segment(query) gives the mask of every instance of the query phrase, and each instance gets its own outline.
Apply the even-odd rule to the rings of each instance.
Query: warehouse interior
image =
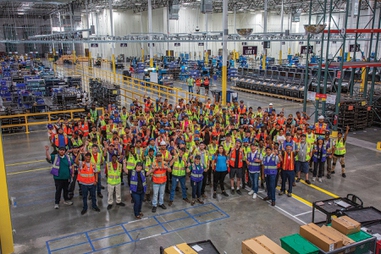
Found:
[[[381,0],[73,0],[49,0],[31,1],[0,1],[0,117],[1,121],[0,170],[0,254],[17,253],[222,253],[230,254],[305,253],[381,253],[381,198],[379,194],[381,145],[381,63],[380,58]],[[144,105],[148,95],[153,99],[166,99],[175,106],[181,98],[205,102],[210,98],[224,106],[243,100],[246,106],[267,108],[270,102],[286,115],[299,111],[308,114],[313,126],[321,115],[331,131],[331,139],[337,139],[338,133],[350,129],[346,143],[346,178],[341,177],[339,162],[331,179],[309,184],[303,180],[297,183],[291,197],[276,194],[276,206],[266,199],[266,188],[260,188],[257,200],[248,195],[249,187],[239,195],[213,197],[213,188],[207,185],[205,203],[192,206],[181,200],[181,191],[176,192],[173,205],[152,214],[150,202],[143,202],[143,219],[137,220],[133,214],[129,187],[122,185],[122,199],[126,206],[107,210],[107,198],[97,200],[101,213],[91,211],[81,216],[82,198],[76,192],[72,200],[74,205],[53,210],[54,185],[43,147],[50,145],[46,127],[63,119],[78,119],[86,115],[91,104],[101,113],[112,104],[120,110],[124,105],[128,110],[134,102]],[[320,237],[314,235],[306,240],[308,232],[329,226],[344,217],[351,219],[352,233]],[[200,93],[189,92],[187,82],[188,77],[211,79],[210,92],[203,87]],[[339,239],[340,245],[323,248],[330,238]],[[187,243],[190,250],[178,244]],[[230,180],[224,183],[229,190]],[[166,193],[165,204],[170,200]],[[188,196],[193,191],[189,185]],[[323,246],[317,239],[324,239]]]

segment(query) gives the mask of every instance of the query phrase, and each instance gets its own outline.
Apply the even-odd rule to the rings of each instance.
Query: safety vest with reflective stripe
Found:
[[[321,159],[320,157],[321,162],[325,162],[326,161],[326,157],[327,155],[326,150],[324,146],[325,145],[322,145],[321,152]],[[318,156],[319,150],[318,152],[318,146],[315,146],[314,150],[315,149],[317,150],[313,155],[313,160],[314,162],[318,162]]]
[[[55,145],[57,148],[61,146],[67,146],[68,144],[68,138],[66,133],[62,134],[56,134],[54,138],[55,140]],[[63,135],[64,137],[64,143],[66,144],[60,144],[59,141],[59,135]]]
[[[185,162],[184,162],[182,157],[180,161],[180,157],[178,158],[176,158],[174,164],[173,163],[172,175],[175,176],[185,176],[186,174],[185,166]]]
[[[223,142],[223,147],[227,155],[229,153],[233,146],[233,142],[231,142],[228,144],[225,142]]]
[[[210,160],[212,160],[212,156],[216,153],[218,149],[218,145],[210,144],[208,145],[209,159]]]
[[[283,160],[283,170],[287,170],[290,171],[294,170],[294,162],[295,160],[294,155],[293,151],[292,153],[291,151],[289,155],[285,150]]]
[[[150,158],[152,157],[147,156],[145,162],[145,171],[148,172],[151,168],[152,163],[153,165],[154,157]]]
[[[127,170],[134,170],[138,161],[139,161],[136,155],[129,154],[126,166]]]
[[[133,170],[131,173],[130,186],[130,190],[134,192],[137,192],[138,182],[138,176],[136,170]],[[143,172],[145,171],[140,171],[142,183],[144,191],[145,193],[147,188],[146,183],[146,178],[144,173]]]
[[[255,151],[255,153],[251,152],[248,153],[246,157],[247,157],[247,159],[248,169],[250,173],[255,173],[260,171],[261,165],[260,167],[261,163],[259,162],[255,162],[256,159],[260,159],[260,155],[261,155],[259,151]]]
[[[324,123],[320,126],[320,123],[318,122],[316,123],[315,124],[315,134],[320,135],[324,135],[326,131],[327,127],[327,125],[328,124]]]
[[[315,143],[316,137],[317,136],[313,133],[309,134],[307,132],[306,137],[306,139],[307,143],[311,145],[311,144]]]
[[[79,127],[79,128],[82,132],[84,137],[87,137],[89,133],[89,126],[87,122],[86,122],[82,125],[81,123]]]
[[[73,146],[79,146],[77,147],[82,146],[83,142],[80,138],[76,139],[73,138],[72,137],[71,142]]]
[[[98,117],[98,112],[99,111],[90,109],[90,114],[91,122],[93,122],[93,124]]]
[[[334,154],[337,155],[344,155],[346,154],[346,150],[345,143],[343,139],[339,140],[337,140],[335,146],[335,150]]]
[[[264,173],[267,175],[276,175],[278,170],[277,169],[277,163],[276,158],[278,157],[272,154],[270,156],[266,155],[263,160],[264,169]],[[267,160],[269,157],[269,161]]]
[[[251,150],[250,146],[245,147],[244,145],[243,148],[242,148],[245,155],[246,155],[251,152]],[[243,160],[246,161],[246,156],[245,157],[244,155]]]
[[[78,182],[83,184],[90,185],[95,183],[95,176],[94,167],[92,163],[90,163],[90,167],[87,166],[87,163],[83,162],[83,164],[82,169],[78,169],[78,173],[77,180]]]
[[[113,185],[117,185],[121,183],[121,173],[122,167],[121,163],[117,162],[116,161],[117,165],[116,170],[114,167],[112,162],[108,162],[110,163],[107,163],[107,172],[108,176],[107,179],[107,183]]]
[[[120,115],[120,117],[122,121],[123,125],[124,123],[124,126],[127,121],[128,115],[126,111],[126,114],[123,114],[123,111]]]
[[[306,152],[306,162],[309,162],[311,158],[310,156],[311,148],[312,148],[311,144],[307,143],[304,144],[307,145]],[[301,147],[305,147],[301,144],[303,143],[298,143],[297,146],[298,144],[299,151],[303,148]],[[299,157],[298,157],[300,152],[295,156],[295,161],[299,161]]]
[[[242,168],[243,166],[243,152],[241,151],[239,151],[239,156],[240,157],[236,158],[236,149],[233,149],[231,153],[230,159],[229,162],[230,167],[235,167],[235,163],[236,159],[239,161],[238,164],[238,168]]]
[[[202,164],[196,165],[197,164],[192,164],[191,175],[191,180],[195,182],[201,182],[203,180],[204,166]]]
[[[167,179],[167,178],[166,174],[167,170],[166,168],[158,168],[153,172],[152,181],[153,183],[158,184],[162,184],[166,183]],[[158,164],[156,161],[156,166],[158,166]],[[163,161],[162,163],[164,163]]]
[[[97,159],[96,161],[94,157],[92,153],[91,155],[91,163],[95,165],[96,165],[95,173],[96,172],[100,172],[101,170],[101,158],[102,154],[101,153],[97,153]]]

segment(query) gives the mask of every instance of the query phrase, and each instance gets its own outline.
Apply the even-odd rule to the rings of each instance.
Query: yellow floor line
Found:
[[[6,174],[9,176],[21,174],[33,172],[45,170],[52,168],[50,167],[46,167],[42,168],[32,169],[30,170],[20,171],[8,173]]]
[[[47,161],[45,160],[36,160],[32,161],[20,162],[18,163],[6,164],[6,167],[14,166],[18,165],[22,165],[35,163]]]
[[[317,186],[313,184],[308,184],[303,180],[301,180],[299,181],[306,185],[317,190],[330,196],[334,198],[339,198],[339,196],[324,189]]]
[[[312,207],[312,203],[298,196],[293,193],[292,192],[292,197],[297,200],[303,203],[308,206]],[[280,187],[278,186],[277,185],[276,189],[280,190]]]

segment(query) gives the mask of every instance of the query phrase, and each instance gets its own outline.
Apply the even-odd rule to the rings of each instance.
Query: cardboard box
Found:
[[[169,247],[165,249],[164,250],[164,254],[197,254],[197,252],[195,251],[189,246],[185,243],[184,243]]]
[[[289,252],[288,252],[283,249],[277,244],[267,237],[263,235],[262,235],[255,238],[248,239],[242,242],[242,254],[289,254]]]
[[[347,235],[359,232],[361,229],[361,224],[347,216],[341,216],[343,217],[334,218],[332,221],[332,227],[344,234]]]
[[[355,241],[351,239],[347,236],[343,234],[337,230],[329,226],[322,225],[322,230],[332,235],[336,235],[337,237],[341,238],[342,244],[343,246],[347,246],[351,244],[355,243]],[[350,252],[354,252],[356,248],[357,247],[352,247],[354,248],[350,248]]]
[[[309,241],[314,244],[319,248],[327,252],[332,251],[335,249],[342,247],[342,243],[340,239],[338,237],[334,237],[329,235],[321,230],[321,228],[316,225],[312,223],[308,224],[300,227],[300,235],[305,238]]]

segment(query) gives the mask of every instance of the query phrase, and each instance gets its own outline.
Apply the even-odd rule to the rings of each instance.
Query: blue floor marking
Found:
[[[53,252],[60,251],[78,246],[85,244],[89,244],[92,250],[87,253],[93,253],[102,251],[108,249],[114,248],[119,246],[136,242],[141,240],[139,238],[133,239],[130,233],[155,227],[160,226],[164,232],[158,233],[158,235],[163,235],[177,231],[186,229],[212,222],[224,219],[231,217],[230,216],[213,203],[207,203],[202,205],[194,206],[161,214],[154,215],[150,217],[147,217],[147,219],[152,218],[157,224],[136,228],[131,230],[127,230],[124,225],[128,225],[129,222],[120,223],[118,224],[96,229],[90,230],[84,232],[76,233],[66,236],[46,241],[47,250],[49,254]],[[116,236],[122,235],[126,234],[129,237],[128,241],[123,242],[106,247],[97,249],[94,247],[93,242],[99,241],[105,239]],[[70,244],[70,240],[68,238],[79,236],[80,235],[85,235],[88,241],[69,245],[55,249],[51,249],[50,244],[54,243],[54,242],[63,240],[68,239],[68,243]],[[124,232],[117,233],[102,237],[91,240],[89,234],[90,233],[118,226],[122,227]],[[187,218],[191,218],[195,224],[193,224],[179,228],[173,229],[169,229],[167,224],[174,222],[189,219]],[[180,212],[185,212],[188,216],[183,217],[163,222],[160,222],[158,218],[167,215],[173,214]],[[208,214],[212,213],[217,212],[223,217],[220,217],[208,220],[202,222],[195,218]],[[203,207],[210,208],[210,210],[201,212],[192,215],[189,211],[195,209]],[[131,221],[134,223],[138,223],[140,221]],[[153,235],[151,236],[144,236],[143,238],[155,236]]]

